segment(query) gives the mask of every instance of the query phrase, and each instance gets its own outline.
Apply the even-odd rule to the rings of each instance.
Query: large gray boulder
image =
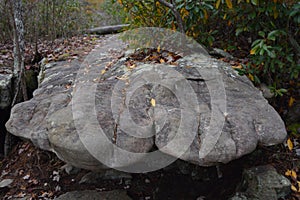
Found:
[[[13,107],[10,119],[6,125],[8,131],[13,134],[31,140],[34,144],[43,149],[55,152],[59,158],[72,165],[81,168],[96,170],[114,166],[122,168],[122,165],[131,164],[130,156],[119,156],[121,151],[131,152],[139,157],[134,161],[142,160],[148,156],[149,152],[162,152],[170,161],[174,157],[202,166],[211,166],[220,163],[227,163],[242,156],[250,153],[259,145],[274,145],[283,142],[286,136],[286,132],[284,124],[277,112],[271,107],[261,93],[246,77],[238,75],[228,64],[212,59],[205,53],[196,51],[177,60],[175,65],[166,63],[159,64],[142,62],[128,63],[128,58],[131,54],[127,44],[119,40],[117,36],[110,36],[103,40],[96,56],[91,56],[88,61],[82,64],[74,62],[59,62],[44,70],[42,83],[34,93],[33,99]],[[150,165],[161,165],[154,159],[148,159]],[[103,161],[100,156],[108,156]],[[122,160],[121,164],[118,159]]]

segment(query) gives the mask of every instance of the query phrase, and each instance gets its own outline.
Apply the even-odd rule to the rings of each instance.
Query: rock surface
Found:
[[[6,133],[5,124],[7,121],[9,117],[12,100],[13,96],[12,91],[12,77],[13,77],[11,69],[7,69],[3,68],[5,69],[0,69],[0,156],[3,156],[5,153],[5,137]]]
[[[88,190],[84,191],[77,191],[69,192],[60,196],[54,199],[57,200],[99,200],[131,200],[131,199],[128,195],[127,197],[126,191],[114,190],[115,191],[103,192],[99,192],[91,190]]]
[[[9,185],[15,180],[11,179],[4,179],[0,181],[0,188],[9,187]]]
[[[0,109],[5,109],[9,107],[10,107],[12,99],[12,80],[12,73],[7,73],[9,74],[0,74]]]
[[[257,145],[273,145],[283,142],[286,136],[286,132],[284,124],[280,117],[247,78],[239,76],[228,64],[209,58],[207,54],[196,53],[185,56],[177,61],[176,65],[166,64],[155,64],[139,62],[129,65],[128,61],[129,51],[126,43],[121,42],[117,36],[109,36],[101,43],[101,47],[96,56],[88,57],[88,62],[84,64],[63,62],[56,63],[45,69],[42,82],[31,100],[14,106],[12,110],[10,119],[6,125],[8,131],[14,135],[29,139],[40,148],[55,152],[59,158],[76,167],[94,170],[104,169],[108,166],[123,167],[129,165],[138,166],[130,162],[130,157],[118,157],[119,149],[135,153],[146,153],[158,149],[171,158],[175,157],[202,166],[211,166],[220,163],[227,163],[253,151]],[[106,165],[96,159],[98,155],[108,156],[105,161]],[[140,161],[147,154],[138,154]],[[106,134],[104,140],[100,132]],[[113,149],[109,145],[119,147]],[[111,143],[106,146],[102,143]]]
[[[287,178],[282,175],[278,174],[273,166],[258,166],[244,171],[243,175],[243,179],[241,185],[239,189],[240,191],[233,197],[229,200],[264,200],[266,199],[271,200],[275,200],[286,197],[290,193],[290,189],[291,183]]]

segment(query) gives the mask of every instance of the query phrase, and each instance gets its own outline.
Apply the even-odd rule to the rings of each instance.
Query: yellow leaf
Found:
[[[236,66],[232,66],[232,68],[237,69],[242,69],[243,68],[241,64],[240,64]]]
[[[171,28],[173,31],[176,30],[176,26],[174,22],[173,21],[171,26],[173,27]]]
[[[249,79],[252,81],[254,81],[254,76],[252,74],[248,74]]]
[[[295,192],[298,192],[297,188],[293,185],[291,185],[291,189]]]
[[[234,8],[233,7],[231,0],[225,0],[228,8],[230,9]]]
[[[279,13],[277,9],[276,10],[276,5],[275,7],[274,5],[273,10],[274,16],[273,14],[275,20],[276,19],[277,19],[279,15]]]
[[[295,98],[291,97],[290,97],[288,105],[290,107],[292,107],[295,101]]]
[[[156,102],[155,99],[152,98],[150,102],[153,108],[154,107],[156,106]]]
[[[165,63],[164,59],[160,59],[160,63]]]
[[[204,14],[204,17],[207,21],[208,17],[208,14],[206,10],[203,10]]]
[[[221,1],[222,0],[217,0],[217,1],[215,6],[217,10],[218,9],[220,5]]]
[[[130,65],[128,68],[130,69],[134,69],[136,66],[136,64],[132,64],[134,65]]]
[[[183,7],[180,11],[181,14],[183,19],[185,19],[189,14],[189,12],[184,8]]]
[[[292,151],[293,147],[293,144],[290,138],[287,140],[287,145],[289,150]]]
[[[224,21],[227,17],[227,14],[226,13],[223,17]]]
[[[293,170],[291,170],[291,177],[295,179],[297,179],[297,173]]]
[[[157,51],[159,54],[161,49],[160,45],[157,47]]]
[[[256,53],[256,49],[251,49],[250,54],[253,55]]]
[[[285,173],[286,176],[291,176],[291,170],[287,170]]]
[[[106,73],[106,70],[104,68],[101,72],[101,76],[102,75]]]

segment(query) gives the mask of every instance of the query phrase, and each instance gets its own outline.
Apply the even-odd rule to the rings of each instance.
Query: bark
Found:
[[[25,48],[24,35],[24,28],[22,14],[22,0],[13,0],[12,2],[13,14],[13,18],[12,22],[13,26],[14,44],[14,67],[13,72],[15,77],[17,81],[16,80],[15,94],[12,103],[12,107],[17,101],[18,96],[21,90],[21,93],[22,91],[23,100],[28,100],[26,85],[25,78],[24,73],[25,75],[24,59],[25,61],[24,52]]]

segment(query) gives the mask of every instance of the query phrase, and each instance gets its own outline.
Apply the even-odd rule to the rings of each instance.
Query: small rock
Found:
[[[99,192],[92,190],[88,190],[84,191],[75,191],[66,193],[54,199],[55,200],[76,200],[100,200],[98,199],[105,200],[131,200],[131,199],[128,195],[127,197],[126,191],[116,190],[105,192]]]
[[[8,187],[14,180],[12,179],[3,179],[0,183],[0,188]]]
[[[67,164],[61,167],[62,170],[65,170],[66,173],[70,175],[78,174],[81,170],[80,168],[77,168],[69,164]]]
[[[11,86],[12,88],[12,74],[0,74],[0,109],[4,109],[9,107],[11,103],[12,99]]]
[[[234,197],[230,198],[230,200],[248,200],[248,199],[244,194],[240,193],[236,193]]]
[[[224,51],[224,50],[216,48],[212,48],[214,49],[208,53],[213,56],[222,57],[226,58],[230,60],[234,60],[234,57],[230,54],[229,53]]]
[[[272,91],[266,86],[268,85],[262,84],[260,86],[260,90],[261,90],[264,97],[268,99],[274,97],[274,93],[272,93]]]
[[[84,183],[89,184],[94,184],[100,181],[101,180],[109,180],[126,179],[132,179],[132,176],[128,173],[118,171],[113,169],[109,169],[109,170],[98,172],[90,172],[83,176],[81,179],[79,183],[82,184]]]
[[[272,200],[276,200],[282,198],[286,196],[290,193],[290,189],[291,183],[287,178],[282,175],[278,174],[274,167],[270,165],[260,166],[251,168],[243,172],[243,179],[236,195],[229,200],[266,200],[264,199]]]

